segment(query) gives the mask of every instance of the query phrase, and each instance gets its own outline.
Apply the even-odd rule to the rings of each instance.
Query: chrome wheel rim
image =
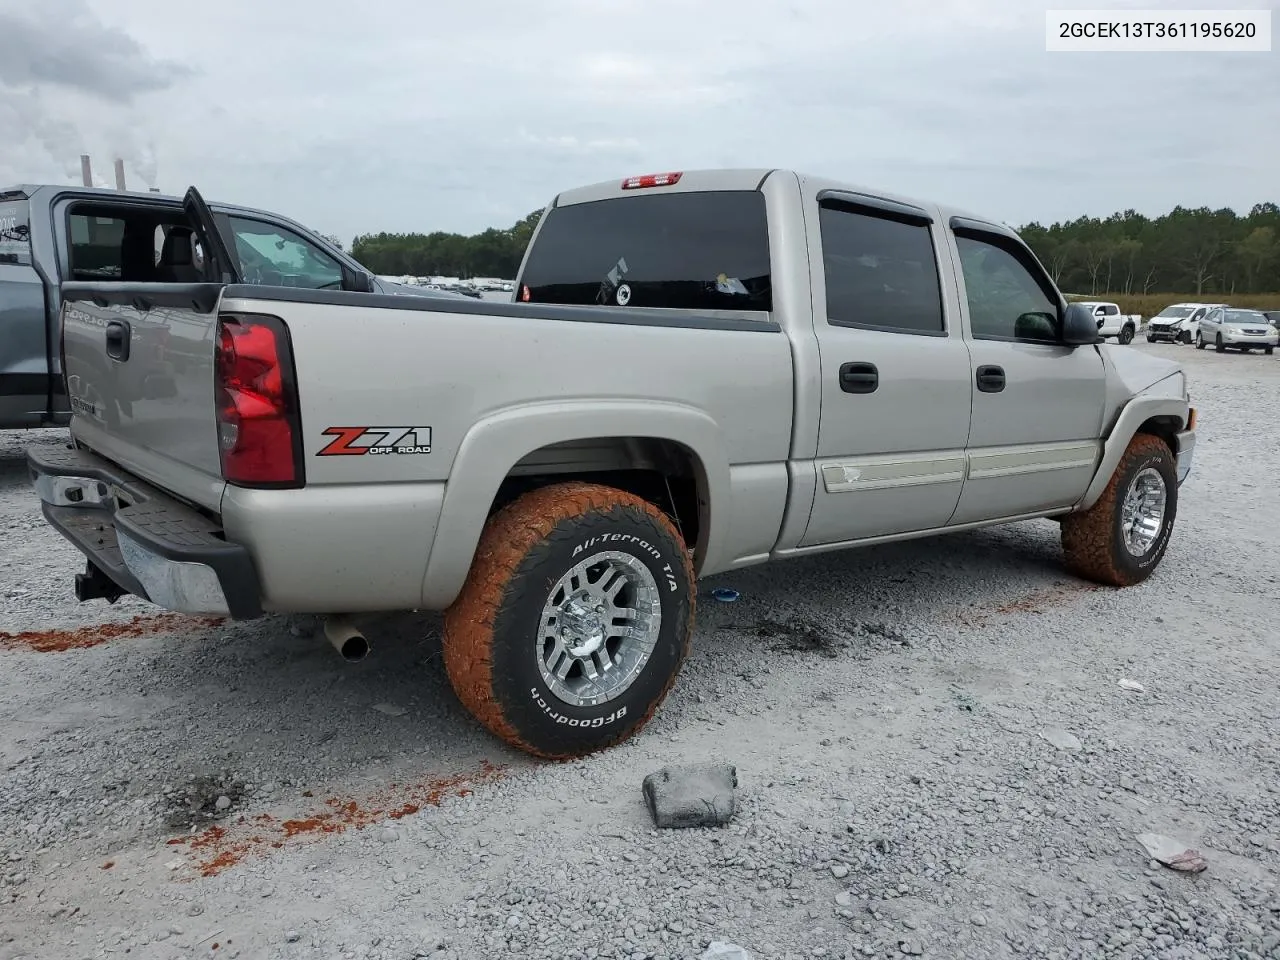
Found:
[[[590,706],[609,701],[623,694],[640,674],[655,648],[661,625],[660,593],[654,576],[642,561],[626,552],[608,551],[591,555],[571,568],[553,587],[542,610],[536,656],[542,679],[554,696],[572,706]]]
[[[1163,477],[1154,467],[1146,467],[1135,476],[1126,493],[1121,509],[1121,536],[1127,550],[1133,557],[1143,557],[1149,552],[1156,541],[1163,526],[1167,503],[1167,488]]]

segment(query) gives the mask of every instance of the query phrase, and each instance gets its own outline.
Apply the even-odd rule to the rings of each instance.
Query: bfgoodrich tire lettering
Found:
[[[1100,499],[1088,510],[1064,517],[1061,524],[1061,535],[1067,567],[1077,575],[1102,584],[1119,587],[1134,585],[1146,579],[1159,564],[1167,548],[1175,520],[1178,490],[1175,457],[1167,443],[1157,436],[1137,433],[1131,441]],[[1123,500],[1137,477],[1148,469],[1156,471],[1164,483],[1165,500],[1164,513],[1160,528],[1149,548],[1140,556],[1135,556],[1125,545],[1122,523]]]
[[[687,549],[675,527],[659,508],[632,494],[601,485],[573,482],[548,486],[525,494],[489,519],[461,594],[446,613],[443,650],[446,669],[459,699],[489,731],[522,750],[544,758],[561,759],[584,755],[617,743],[633,735],[649,720],[669,691],[689,650],[694,612],[695,580]],[[629,686],[606,701],[579,707],[553,693],[541,671],[543,609],[559,581],[585,558],[621,553],[643,564],[651,575],[660,612],[655,644]]]

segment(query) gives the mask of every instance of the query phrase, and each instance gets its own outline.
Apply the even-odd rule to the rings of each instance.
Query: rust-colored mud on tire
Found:
[[[544,487],[524,495],[489,518],[463,590],[445,615],[443,651],[447,674],[461,702],[489,731],[530,754],[551,759],[568,759],[609,747],[635,734],[650,719],[671,688],[689,651],[694,617],[695,579],[687,548],[671,520],[657,506],[629,493],[597,484],[571,482]]]
[[[1145,580],[1159,564],[1167,548],[1176,515],[1178,489],[1175,456],[1166,442],[1153,435],[1137,434],[1131,441],[1100,499],[1086,511],[1064,517],[1061,523],[1061,538],[1068,569],[1079,576],[1102,584],[1119,587],[1130,586]],[[1163,496],[1163,511],[1155,510],[1157,499]],[[1142,518],[1135,530],[1134,517]]]

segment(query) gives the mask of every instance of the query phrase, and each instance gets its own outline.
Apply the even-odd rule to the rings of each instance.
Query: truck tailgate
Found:
[[[78,442],[177,496],[217,512],[225,485],[221,473],[214,403],[214,360],[220,284],[134,284],[68,283],[63,285],[62,330],[65,370],[73,415],[72,431]]]

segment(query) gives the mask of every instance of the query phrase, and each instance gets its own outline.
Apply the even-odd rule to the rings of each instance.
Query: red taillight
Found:
[[[224,315],[219,317],[215,355],[215,398],[222,473],[226,482],[247,486],[298,487],[304,484],[300,422],[288,330],[279,318],[261,315]]]
[[[668,172],[670,173],[652,174],[628,178],[622,182],[621,189],[637,189],[673,185],[679,182],[682,172]]]

